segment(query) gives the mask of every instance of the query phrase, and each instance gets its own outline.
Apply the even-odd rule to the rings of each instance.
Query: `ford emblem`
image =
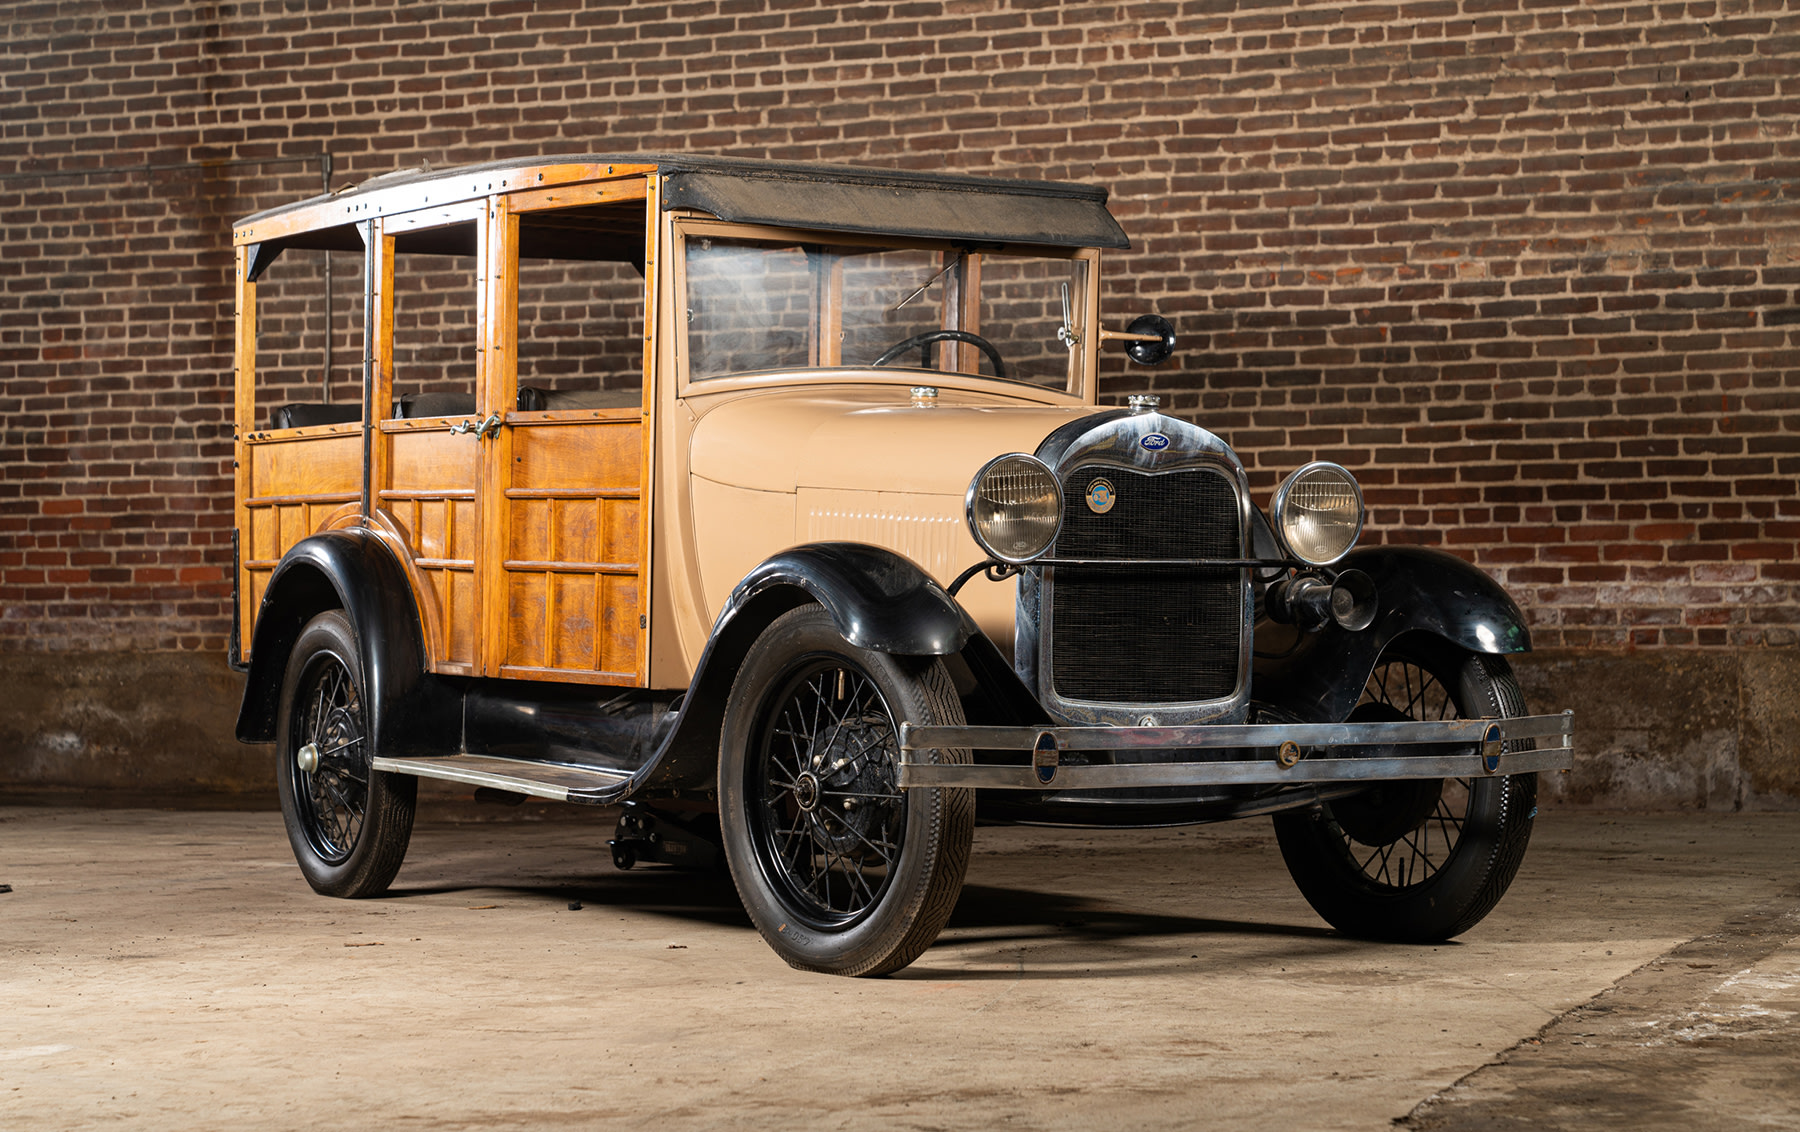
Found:
[[[1097,514],[1105,514],[1113,508],[1116,502],[1116,491],[1110,481],[1104,478],[1095,478],[1087,487],[1085,495],[1087,505],[1091,511]]]
[[[1163,433],[1151,433],[1142,437],[1139,442],[1145,450],[1155,452],[1166,449],[1170,443],[1170,439]]]

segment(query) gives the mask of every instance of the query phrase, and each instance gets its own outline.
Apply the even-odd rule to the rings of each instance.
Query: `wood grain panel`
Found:
[[[598,562],[635,564],[641,574],[642,552],[642,505],[640,499],[608,499],[603,502],[605,520]]]
[[[248,583],[247,591],[250,608],[254,610],[259,608],[273,571],[266,568],[246,571]],[[250,626],[245,626],[245,638],[242,644],[247,653],[250,643]]]
[[[447,632],[445,636],[448,654],[444,659],[455,664],[475,665],[475,623],[482,611],[475,608],[475,570],[439,570],[439,583],[449,597],[445,602]]]
[[[638,492],[642,473],[642,426],[639,420],[522,425],[514,429],[510,493],[540,491],[577,494],[613,491]]]
[[[448,536],[446,545],[449,552],[448,556],[460,560],[473,560],[476,553],[477,527],[476,522],[476,505],[472,499],[456,499],[448,502]]]
[[[304,517],[298,507],[274,507],[278,530],[277,538],[278,546],[278,557],[309,533],[304,524]]]
[[[601,510],[605,503],[597,499],[563,499],[552,502],[554,510],[552,524],[555,536],[552,552],[544,557],[560,561],[589,563],[618,560],[604,558],[601,554]],[[522,554],[518,557],[530,557]]]
[[[548,579],[552,597],[552,630],[548,636],[553,652],[546,662],[552,667],[594,671],[597,605],[596,578],[587,574],[550,574]]]
[[[458,489],[471,493],[476,483],[478,443],[472,434],[451,434],[445,429],[387,432],[391,450],[390,482],[383,495],[390,493],[442,492],[447,489]]]
[[[274,507],[247,507],[244,521],[248,529],[241,541],[240,552],[245,561],[274,561],[280,557],[279,542],[279,515]]]
[[[271,497],[356,494],[360,491],[361,463],[361,434],[352,432],[298,437],[265,442],[253,442],[248,445],[251,466],[247,502]]]
[[[504,664],[532,667],[549,667],[546,630],[549,596],[548,576],[542,573],[526,572],[510,572],[507,581],[506,627]]]
[[[508,550],[506,557],[510,560],[549,561],[557,558],[552,549],[552,523],[558,501],[551,499],[514,500],[510,508]]]
[[[480,617],[475,573],[477,554],[476,501],[478,446],[472,435],[452,434],[442,428],[395,432],[390,421],[382,433],[389,446],[388,467],[389,486],[377,493],[412,557],[422,585],[421,602],[430,604],[438,616],[439,654],[431,659],[439,672],[474,674],[477,663],[477,638]]]
[[[610,575],[599,578],[604,609],[599,663],[603,671],[632,675],[637,670],[641,632],[640,619],[644,613],[642,590],[638,576]]]

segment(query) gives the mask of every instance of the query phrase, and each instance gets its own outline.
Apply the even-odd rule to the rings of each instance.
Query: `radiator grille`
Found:
[[[1053,690],[1061,699],[1139,704],[1188,702],[1224,698],[1236,690],[1243,623],[1241,570],[1236,568],[1057,566],[1050,592],[1052,623],[1051,670]],[[1241,558],[1240,512],[1234,483],[1219,472],[1202,468],[1152,475],[1105,465],[1084,465],[1064,477],[1064,524],[1055,548],[1056,558]],[[1093,480],[1104,478],[1112,485],[1113,507],[1097,515],[1086,502]]]

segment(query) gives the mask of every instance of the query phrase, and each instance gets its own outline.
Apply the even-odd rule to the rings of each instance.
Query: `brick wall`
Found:
[[[435,166],[531,152],[684,149],[1064,178],[1106,184],[1135,249],[1108,262],[1106,310],[1113,322],[1151,308],[1177,322],[1181,353],[1155,372],[1108,363],[1108,396],[1147,388],[1236,443],[1262,491],[1303,459],[1338,458],[1364,480],[1378,538],[1439,543],[1495,572],[1529,608],[1541,647],[1792,646],[1800,623],[1800,501],[1800,10],[1781,2],[1555,4],[1508,0],[1349,5],[1228,2],[1079,5],[1033,0],[834,5],[805,0],[671,3],[68,0],[8,6],[0,99],[0,651],[223,650],[230,623],[230,220],[319,190],[319,152],[330,150],[337,185],[427,160]]]

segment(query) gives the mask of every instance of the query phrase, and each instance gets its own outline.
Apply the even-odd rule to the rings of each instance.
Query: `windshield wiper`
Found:
[[[956,259],[947,264],[918,287],[909,293],[888,309],[887,313],[892,314],[908,304],[920,296],[947,273],[962,263],[965,257],[964,253],[959,253]]]

